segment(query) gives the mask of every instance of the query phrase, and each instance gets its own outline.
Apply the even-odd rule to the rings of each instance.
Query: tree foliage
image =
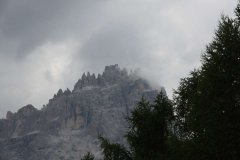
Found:
[[[151,160],[159,159],[163,159],[167,151],[167,144],[166,142],[168,138],[169,134],[169,130],[170,124],[173,119],[173,111],[172,106],[170,102],[164,94],[161,92],[156,98],[154,104],[151,104],[143,98],[141,100],[138,104],[136,108],[132,111],[131,115],[128,119],[129,125],[129,130],[126,136],[131,148],[132,154],[133,152],[134,159],[141,160],[153,159]]]
[[[193,159],[238,159],[240,156],[240,23],[239,19],[240,11],[239,4],[236,10],[236,18],[232,19],[226,16],[223,16],[215,33],[215,36],[212,42],[206,47],[206,51],[202,56],[202,65],[199,70],[194,70],[189,77],[182,79],[178,88],[175,92],[174,101],[176,106],[175,110],[177,114],[177,123],[181,134],[181,138],[187,141],[191,141]]]
[[[84,155],[81,159],[82,160],[94,160],[94,155],[89,152],[88,153]]]
[[[111,143],[106,139],[102,137],[99,137],[99,139],[101,143],[101,147],[103,151],[103,160],[131,160],[130,154],[125,148],[123,145],[116,143]]]

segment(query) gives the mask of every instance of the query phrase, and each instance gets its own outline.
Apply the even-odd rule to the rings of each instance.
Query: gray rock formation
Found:
[[[154,99],[158,91],[152,89],[150,85],[146,81],[135,75],[127,73],[126,69],[121,69],[116,65],[105,66],[104,74],[96,76],[85,72],[75,85],[73,91],[60,89],[54,97],[39,111],[31,105],[20,108],[16,113],[8,112],[5,119],[0,120],[0,160],[75,160],[79,160],[81,155],[89,151],[93,152],[97,158],[101,157],[101,153],[99,147],[98,134],[108,138],[112,141],[125,144],[124,135],[127,128],[126,118],[142,96],[151,101]]]

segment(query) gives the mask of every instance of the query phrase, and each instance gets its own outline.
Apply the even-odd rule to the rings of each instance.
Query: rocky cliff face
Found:
[[[112,141],[121,143],[125,143],[123,136],[126,132],[127,124],[125,119],[142,96],[151,101],[156,95],[158,91],[152,89],[148,83],[134,74],[128,74],[126,70],[121,70],[117,65],[105,66],[103,74],[96,76],[85,72],[75,85],[72,91],[68,89],[64,91],[60,89],[54,97],[39,111],[31,105],[20,108],[17,113],[8,112],[5,119],[0,120],[0,160],[58,160],[79,160],[81,155],[89,151],[94,152],[97,158],[101,157],[97,137],[101,135],[108,138]]]

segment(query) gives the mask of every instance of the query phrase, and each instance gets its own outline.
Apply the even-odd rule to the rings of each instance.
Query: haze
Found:
[[[204,51],[205,47],[211,40],[220,18],[221,14],[233,15],[233,11],[237,3],[237,0],[175,0],[168,1],[160,0],[133,0],[129,1],[125,0],[118,1],[108,0],[66,0],[0,0],[0,86],[1,90],[0,95],[0,117],[4,117],[8,110],[14,111],[27,104],[32,104],[38,108],[47,103],[48,101],[59,88],[65,89],[73,87],[75,82],[81,77],[82,73],[88,71],[95,73],[103,72],[104,66],[112,64],[119,64],[120,67],[125,67],[129,69],[140,68],[147,79],[160,86],[164,86],[170,98],[172,94],[172,89],[176,88],[180,79],[187,75],[194,67],[198,67],[200,63],[200,55]]]

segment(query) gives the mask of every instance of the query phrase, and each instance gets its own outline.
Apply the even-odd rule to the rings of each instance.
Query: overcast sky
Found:
[[[219,19],[222,13],[232,16],[238,0],[118,0],[0,0],[0,89],[0,118],[5,116],[8,110],[14,111],[27,104],[31,104],[40,109],[53,95],[60,88],[64,89],[68,88],[72,89],[75,83],[81,76],[83,72],[88,71],[96,73],[102,72],[105,65],[117,64],[121,67],[132,68],[136,68],[140,67],[142,71],[150,79],[157,84],[165,87],[170,98],[172,94],[172,89],[177,87],[180,78],[188,75],[189,71],[200,65],[200,55],[204,50],[207,43],[211,41]]]

